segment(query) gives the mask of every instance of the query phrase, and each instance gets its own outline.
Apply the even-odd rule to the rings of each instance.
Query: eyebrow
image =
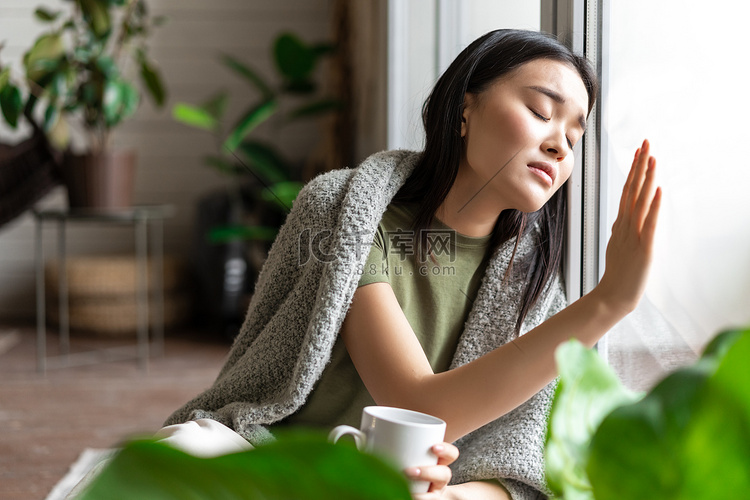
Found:
[[[563,105],[566,101],[564,97],[560,94],[548,88],[540,86],[528,86],[529,89],[536,91],[543,94],[547,96],[556,102]],[[586,129],[586,122],[585,118],[582,114],[578,119],[579,124],[584,132]]]

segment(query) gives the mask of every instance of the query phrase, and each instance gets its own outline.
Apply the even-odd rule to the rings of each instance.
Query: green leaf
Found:
[[[106,125],[112,127],[133,114],[137,108],[139,98],[137,90],[130,84],[122,80],[110,80],[105,83],[104,93],[102,107]]]
[[[123,108],[122,119],[132,116],[136,111],[140,100],[138,90],[132,85],[122,80],[121,84],[124,88],[125,99]]]
[[[116,79],[119,75],[119,70],[117,65],[111,56],[103,55],[96,59],[96,66],[100,69],[102,74],[104,75],[106,79]]]
[[[315,53],[310,47],[306,45],[295,35],[288,33],[284,33],[278,37],[274,45],[274,59],[278,69],[283,76],[289,80],[294,81],[306,80],[314,68],[317,57]]]
[[[264,188],[261,195],[263,200],[275,203],[278,208],[285,212],[289,211],[293,202],[304,185],[298,182],[290,181],[280,182]]]
[[[78,98],[84,105],[89,106],[96,107],[98,102],[100,99],[100,92],[99,88],[97,84],[89,81],[84,83],[79,87],[79,91]]]
[[[274,99],[262,102],[249,110],[236,124],[223,144],[223,148],[229,152],[234,152],[246,136],[256,127],[265,121],[276,112],[278,105]]]
[[[61,151],[67,149],[70,143],[70,131],[66,121],[62,115],[59,115],[57,120],[53,124],[51,129],[47,133],[48,140],[54,147]]]
[[[202,108],[185,103],[178,103],[173,107],[172,114],[174,119],[184,124],[205,130],[214,131],[216,128],[218,123],[214,117],[208,112]]]
[[[283,86],[283,90],[290,93],[304,95],[313,93],[316,90],[317,86],[313,80],[309,79],[301,79],[297,80],[291,80],[286,82]]]
[[[0,90],[2,90],[8,82],[10,79],[10,69],[11,68],[7,67],[0,71]]]
[[[289,120],[317,116],[341,109],[342,105],[339,100],[331,99],[323,99],[307,104],[303,105],[291,111],[287,116]]]
[[[230,226],[226,227],[219,227],[211,229],[208,238],[211,243],[217,244],[221,244],[233,241],[243,240],[252,241],[256,240],[265,241],[273,241],[278,233],[278,227],[256,226]]]
[[[723,344],[718,346],[711,344],[706,350],[707,354],[718,357],[722,361],[715,374],[710,381],[711,387],[725,391],[737,401],[743,410],[743,418],[750,420],[750,370],[748,370],[747,363],[750,358],[750,329],[743,330],[730,330],[717,337]]]
[[[301,500],[379,500],[384,499],[411,500],[407,484],[401,474],[375,457],[358,452],[350,447],[330,444],[321,436],[294,436],[249,451],[207,459],[196,458],[157,442],[139,441],[129,443],[100,474],[82,496],[82,500],[107,499],[214,500],[294,499]]]
[[[257,72],[233,57],[225,54],[221,56],[221,60],[226,66],[234,71],[244,78],[249,82],[261,93],[262,99],[267,100],[271,99],[274,95],[273,90]]]
[[[559,377],[559,381],[552,407],[545,452],[547,478],[551,491],[568,499],[593,499],[591,488],[586,471],[589,443],[599,423],[615,407],[635,401],[640,397],[624,387],[615,373],[595,351],[586,348],[578,341],[572,340],[559,346],[555,354]]]
[[[746,330],[734,329],[736,330],[727,330],[722,332],[709,342],[709,343],[705,348],[703,354],[703,358],[712,358],[720,361],[725,356],[732,346],[746,334]]]
[[[159,73],[144,57],[141,63],[141,77],[155,103],[158,107],[162,107],[166,100],[166,91]]]
[[[53,104],[49,104],[46,108],[44,118],[44,122],[43,126],[45,131],[50,131],[53,127],[57,121],[59,116],[59,111],[57,107]]]
[[[59,72],[57,72],[51,75],[51,79],[48,85],[44,86],[49,93],[49,94],[53,99],[59,97],[66,95],[68,78],[67,71],[62,70]]]
[[[319,58],[330,54],[336,51],[336,47],[334,44],[326,43],[320,43],[312,46],[311,49],[314,54],[316,58]]]
[[[0,91],[0,108],[5,119],[10,126],[15,129],[18,124],[18,119],[23,108],[22,96],[20,90],[15,86],[11,84],[6,84]]]
[[[117,80],[110,80],[105,83],[103,97],[102,109],[107,123],[116,123],[119,119],[125,97],[123,88]]]
[[[239,149],[248,162],[247,167],[253,171],[265,184],[270,184],[289,180],[291,167],[278,153],[273,147],[265,143],[259,141],[245,140],[240,145]]]
[[[111,33],[111,22],[108,7],[105,3],[99,0],[78,0],[83,16],[94,34],[99,38],[105,38]]]
[[[750,357],[750,329],[738,334],[724,334],[712,343],[698,362],[692,366],[678,370],[664,379],[640,402],[616,409],[603,421],[592,440],[590,461],[587,469],[598,500],[648,498],[668,500],[692,500],[734,498],[739,491],[750,491],[750,400],[750,372],[747,368],[747,361]]]
[[[724,332],[718,341],[721,345],[710,345],[705,352],[721,361],[714,374],[710,377],[687,427],[684,442],[684,473],[683,498],[728,498],[733,496],[731,492],[750,491],[750,397],[750,372],[747,364],[750,359],[750,330]]]
[[[37,19],[43,22],[54,22],[58,18],[61,13],[60,11],[52,11],[43,7],[39,7],[35,10],[34,14]]]
[[[31,80],[38,83],[49,73],[55,70],[64,54],[64,46],[62,38],[59,33],[44,34],[37,39],[32,47],[24,56],[24,61],[27,77]]]
[[[225,113],[227,107],[229,96],[228,91],[220,91],[201,106],[203,110],[210,114],[215,120],[220,121]]]
[[[203,162],[208,166],[212,167],[225,174],[234,175],[238,175],[244,173],[242,167],[236,163],[219,156],[214,156],[211,155],[203,157]]]

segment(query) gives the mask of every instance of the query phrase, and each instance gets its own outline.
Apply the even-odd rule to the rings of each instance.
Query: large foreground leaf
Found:
[[[589,464],[587,469],[597,500],[657,498],[661,500],[708,500],[746,497],[750,491],[750,374],[747,364],[750,359],[750,330],[723,333],[711,344],[702,358],[693,366],[676,371],[661,382],[640,402],[616,409],[603,421],[593,439]]]
[[[407,483],[401,474],[374,457],[361,453],[349,446],[329,444],[324,438],[308,436],[296,436],[245,452],[209,459],[196,458],[157,442],[137,441],[128,444],[102,472],[83,496],[83,500],[105,499],[214,500],[292,499],[297,500],[353,500],[410,499]]]
[[[591,438],[602,419],[615,407],[635,401],[640,397],[623,386],[616,374],[596,352],[586,348],[578,341],[572,340],[558,347],[555,354],[559,375],[559,382],[553,404],[548,432],[545,458],[548,483],[554,493],[568,500],[593,499],[591,488],[585,469],[588,462],[588,449]]]

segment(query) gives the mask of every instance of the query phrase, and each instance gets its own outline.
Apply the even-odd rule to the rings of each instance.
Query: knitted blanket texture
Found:
[[[322,174],[308,183],[298,196],[271,249],[257,282],[244,324],[214,385],[178,410],[165,422],[165,426],[200,418],[212,418],[227,425],[256,445],[273,439],[266,427],[294,413],[303,405],[325,367],[355,291],[375,233],[388,204],[411,173],[420,155],[409,151],[386,151],[371,156],[355,169],[343,169]],[[518,408],[456,441],[461,457],[452,466],[454,483],[499,478],[515,500],[546,498],[543,452],[548,413],[554,387],[552,383]],[[520,242],[509,278],[503,280],[516,239],[506,242],[492,255],[454,356],[451,368],[463,365],[512,340],[520,301],[526,283],[521,264],[534,246],[536,233],[531,230]],[[566,301],[559,276],[551,282],[524,322],[522,334],[565,307]]]

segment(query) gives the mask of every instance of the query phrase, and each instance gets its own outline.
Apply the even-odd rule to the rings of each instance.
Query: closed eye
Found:
[[[543,115],[537,112],[532,109],[529,110],[538,118],[545,122],[549,122],[551,118],[546,117]]]
[[[529,110],[536,116],[536,117],[545,122],[549,122],[551,119],[537,112],[532,109]],[[566,140],[569,147],[572,150],[574,146],[572,142],[569,138],[566,137]]]

